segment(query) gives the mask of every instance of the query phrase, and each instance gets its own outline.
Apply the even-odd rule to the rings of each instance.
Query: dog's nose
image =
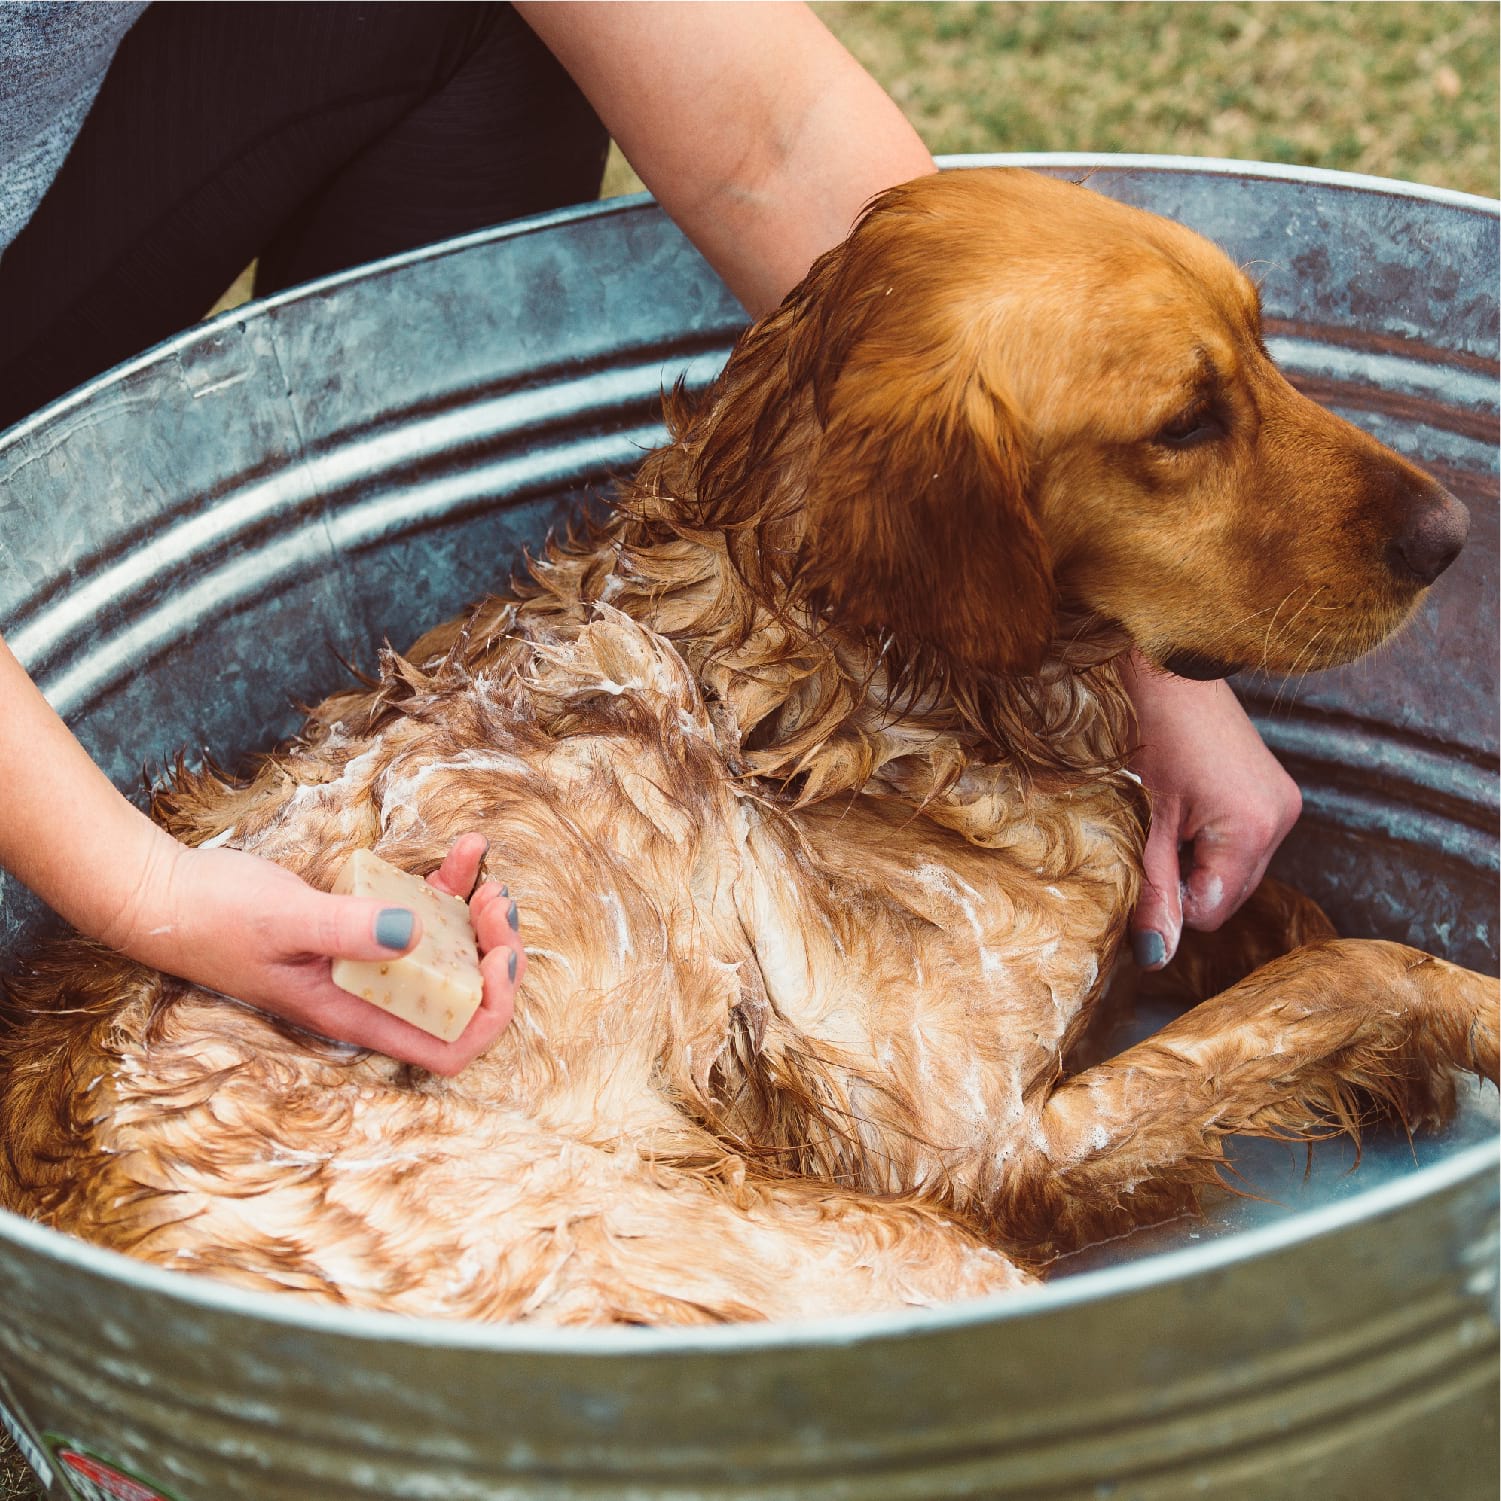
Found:
[[[1394,572],[1425,586],[1432,583],[1457,557],[1467,538],[1470,520],[1467,507],[1445,492],[1440,492],[1438,499],[1408,516],[1397,536],[1388,547],[1388,561]]]

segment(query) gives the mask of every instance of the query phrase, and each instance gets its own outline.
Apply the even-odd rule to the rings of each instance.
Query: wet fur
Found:
[[[1124,647],[1291,670],[1351,657],[1398,626],[1418,598],[1381,561],[1403,507],[1433,502],[1433,482],[1286,387],[1261,349],[1254,289],[1216,250],[1177,226],[1025,173],[974,172],[894,190],[774,314],[749,331],[703,401],[669,400],[671,439],[622,490],[612,520],[551,546],[523,584],[385,659],[379,681],[320,704],[301,738],[247,780],[181,770],[154,810],[176,835],[258,851],[324,887],[356,845],[426,873],[458,833],[478,828],[521,905],[530,965],[513,1024],[492,1050],[451,1081],[295,1032],[254,1012],[76,940],[34,954],[11,987],[0,1106],[5,1205],[156,1264],[357,1306],[490,1319],[660,1323],[775,1318],[938,1301],[1025,1286],[1052,1256],[1192,1206],[1217,1176],[1225,1134],[1354,1131],[1375,1100],[1417,1125],[1444,1116],[1457,1067],[1496,1075],[1495,984],[1396,944],[1338,941],[1310,903],[1269,885],[1223,937],[1190,943],[1176,973],[1192,1010],[1122,1056],[1074,1070],[1137,893],[1147,806],[1124,766],[1133,733],[1116,661]],[[1177,411],[1202,398],[1216,403],[1222,441],[1185,453],[1153,438]]]

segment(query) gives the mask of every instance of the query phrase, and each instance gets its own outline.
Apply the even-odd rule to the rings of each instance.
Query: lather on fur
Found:
[[[1338,941],[1310,905],[1268,886],[1209,954],[1218,992],[1119,1058],[1071,1070],[1137,894],[1147,806],[1124,765],[1134,733],[1117,661],[1131,643],[1156,662],[1207,677],[1245,664],[1292,672],[1351,659],[1398,627],[1464,538],[1464,512],[1431,479],[1289,388],[1265,354],[1254,287],[1217,249],[1175,224],[1026,172],[970,171],[892,189],[772,316],[750,329],[703,401],[669,400],[672,439],[623,487],[613,521],[551,547],[524,584],[387,658],[377,687],[333,695],[249,782],[183,772],[155,809],[174,834],[252,849],[324,886],[356,845],[427,872],[461,831],[482,830],[521,903],[530,965],[513,1024],[491,1051],[450,1081],[294,1032],[260,1015],[78,941],[38,954],[11,990],[16,1023],[0,1052],[0,1195],[8,1207],[160,1265],[359,1306],[488,1319],[679,1322],[771,1318],[944,1300],[1027,1285],[1048,1258],[1194,1204],[1231,1132],[1295,1134],[1356,1125],[1372,1096],[1417,1125],[1443,1116],[1456,1068],[1497,1074],[1496,984],[1396,943]]]

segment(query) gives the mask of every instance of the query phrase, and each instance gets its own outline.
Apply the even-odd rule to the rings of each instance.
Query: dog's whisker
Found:
[[[1278,615],[1283,607],[1298,591],[1296,587],[1287,592],[1277,604],[1272,611],[1262,639],[1262,649],[1260,665],[1264,668],[1270,657],[1271,645]]]

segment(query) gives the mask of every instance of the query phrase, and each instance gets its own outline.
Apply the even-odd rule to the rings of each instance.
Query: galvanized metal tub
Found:
[[[1495,1495],[1497,1150],[1493,1091],[1476,1089],[1443,1139],[1378,1139],[1354,1175],[1341,1147],[1320,1151],[1305,1181],[1302,1157],[1258,1144],[1242,1160],[1279,1202],[1231,1202],[1203,1226],[1180,1226],[1091,1258],[1034,1296],[801,1326],[549,1333],[340,1313],[163,1273],[0,1214],[0,1403],[60,1495],[130,1494],[123,1481],[81,1480],[57,1456],[69,1444],[181,1501],[365,1497],[1060,1498],[1481,1498]],[[656,396],[680,370],[707,379],[743,320],[735,303],[652,205],[635,199],[549,216],[400,258],[230,313],[113,372],[0,438],[0,629],[121,785],[188,745],[230,760],[292,729],[291,709],[345,680],[335,654],[366,663],[383,635],[400,644],[505,578],[521,547],[657,440]],[[1005,158],[1089,179],[1093,188],[1184,219],[1257,267],[1274,351],[1299,383],[1443,476],[1476,516],[1471,545],[1406,638],[1373,661],[1290,688],[1246,686],[1266,735],[1303,779],[1309,812],[1280,864],[1354,932],[1403,937],[1481,968],[1495,969],[1497,204],[1453,194],[1312,171],[1173,159]],[[13,884],[0,889],[0,950],[38,931],[41,914]]]

